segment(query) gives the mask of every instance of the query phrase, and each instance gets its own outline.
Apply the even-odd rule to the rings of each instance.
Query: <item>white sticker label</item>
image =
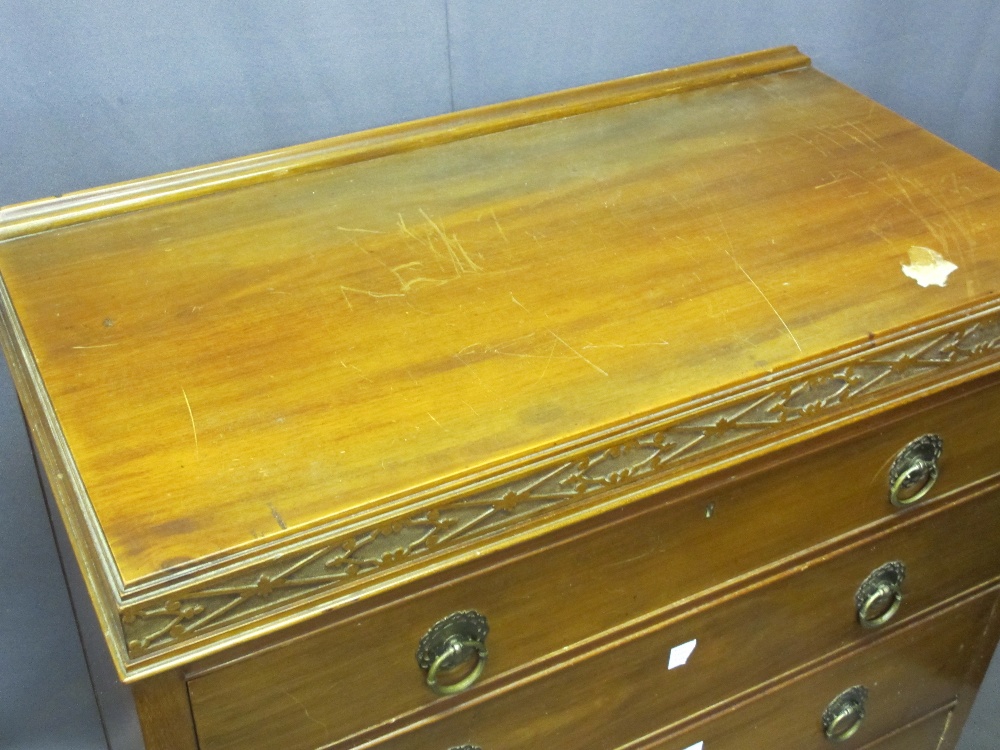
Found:
[[[908,252],[910,265],[902,265],[902,272],[908,277],[916,281],[921,287],[936,286],[945,287],[948,276],[959,267],[947,260],[939,253],[932,249],[920,246],[911,246]]]
[[[697,638],[674,647],[670,651],[668,663],[668,671],[686,664],[697,644]],[[690,747],[684,750],[692,750]],[[693,746],[696,750],[698,746]]]
[[[700,741],[684,749],[685,750],[703,750],[704,746],[704,741]]]

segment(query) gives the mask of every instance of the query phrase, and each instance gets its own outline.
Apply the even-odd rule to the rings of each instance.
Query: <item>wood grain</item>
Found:
[[[3,339],[36,440],[119,668],[128,680],[159,671],[446,567],[617,508],[659,489],[737,467],[743,460],[999,369],[1000,175],[814,69],[791,47],[377,131],[15,208],[0,215]],[[917,247],[957,265],[944,287],[922,287],[903,271]],[[652,449],[646,465],[627,462]]]
[[[571,664],[522,687],[489,694],[489,686],[462,701],[435,701],[412,657],[422,622],[413,614],[394,628],[372,616],[318,639],[296,643],[191,681],[190,692],[204,750],[306,749],[326,745],[368,725],[399,726],[405,712],[421,706],[451,716],[429,733],[418,732],[400,747],[449,747],[473,739],[485,747],[520,747],[531,744],[581,748],[600,737],[599,747],[614,747],[697,712],[870,635],[857,623],[854,592],[871,571],[889,561],[902,561],[908,570],[899,622],[1000,576],[1000,490],[990,494],[938,509],[891,532],[863,539],[818,559],[802,561],[776,578],[743,587],[738,594],[714,599],[708,609],[690,603],[665,624],[650,624],[614,645],[589,645],[585,655],[561,653]],[[632,602],[656,595],[652,584],[634,587],[628,564],[616,567],[617,585],[586,576],[543,574],[548,581],[558,580],[567,602],[554,590],[532,591],[498,582],[470,587],[459,609],[474,607],[491,619],[490,647],[496,656],[491,668],[502,671],[522,653],[560,651],[546,633],[575,633],[607,605],[600,589],[613,584],[616,597]],[[660,587],[681,593],[685,575],[699,580],[698,565],[709,565],[710,551],[688,548],[662,563]],[[695,639],[699,643],[688,668],[665,669],[671,648]],[[529,614],[520,603],[525,600],[543,603]],[[331,700],[332,685],[349,700]],[[407,717],[411,721],[427,720],[427,711]],[[421,612],[425,629],[436,615]],[[362,743],[354,736],[343,747]]]
[[[333,519],[386,511],[416,490],[557,444],[886,333],[993,295],[999,269],[991,253],[1000,206],[1000,180],[994,172],[813,70],[799,70],[658,98],[229,191],[8,241],[0,247],[0,270],[125,586]],[[937,248],[961,267],[946,289],[922,289],[898,270],[912,244]]]
[[[175,671],[160,674],[137,683],[132,689],[140,723],[142,727],[145,750],[199,750],[199,744],[195,735],[189,700],[183,675]]]
[[[1000,438],[992,428],[993,405],[1000,399],[995,385],[949,392],[951,400],[925,399],[916,413],[912,407],[893,411],[840,432],[836,442],[813,441],[774,457],[775,463],[745,465],[739,479],[709,487],[687,484],[679,491],[660,493],[633,508],[654,509],[628,521],[603,516],[573,528],[574,542],[549,536],[534,540],[526,557],[524,544],[510,550],[521,559],[510,560],[478,550],[476,566],[487,569],[484,575],[454,584],[455,572],[435,577],[423,576],[421,603],[403,605],[404,595],[397,587],[392,594],[393,605],[373,629],[394,631],[463,606],[463,598],[479,599],[483,592],[520,591],[522,609],[561,599],[554,582],[594,588],[587,615],[556,630],[546,630],[522,639],[531,650],[516,657],[516,661],[529,659],[663,606],[688,592],[714,585],[785,556],[893,515],[896,511],[886,502],[889,462],[903,447],[921,434],[940,434],[947,447],[931,500],[1000,471]],[[318,566],[315,562],[284,577],[284,587],[274,586],[263,598],[253,584],[265,572],[250,573],[247,588],[217,598],[195,591],[174,596],[178,608],[203,607],[202,613],[186,621],[195,626],[229,605],[221,621],[292,599],[301,592],[300,578],[308,585]],[[172,623],[176,615],[160,601],[139,614],[134,633]],[[741,549],[738,557],[718,559],[691,570],[678,555],[709,559],[717,547]],[[325,653],[357,653],[358,647],[343,633],[331,637]],[[811,497],[809,514],[798,515],[787,511],[789,497]],[[633,596],[623,597],[613,594],[622,587],[618,570],[627,569]],[[582,603],[571,599],[560,606],[573,612]],[[293,567],[295,559],[273,564],[272,568]],[[534,615],[524,611],[514,619],[535,621]],[[811,522],[815,514],[825,519],[821,525]],[[586,560],[603,560],[600,566],[587,565]],[[691,493],[701,496],[675,503]],[[711,523],[704,517],[711,505]],[[366,609],[379,605],[372,599]],[[440,595],[429,592],[444,587]]]
[[[717,716],[707,717],[696,726],[656,741],[638,741],[621,750],[685,750],[700,740],[711,750],[761,750],[772,747],[793,747],[799,750],[821,750],[832,745],[821,733],[819,719],[828,701],[850,686],[860,684],[869,687],[868,715],[856,737],[838,746],[854,749],[914,721],[952,702],[964,682],[962,668],[967,654],[983,647],[981,628],[997,595],[992,592],[950,610],[924,624],[900,630],[845,657],[839,658],[745,703],[721,711]],[[925,750],[914,745],[911,750]],[[938,750],[932,745],[927,750]]]
[[[794,47],[781,47],[560,91],[370,130],[162,175],[0,208],[0,240],[99,218],[292,175],[432,146],[660,96],[808,66],[810,60]]]

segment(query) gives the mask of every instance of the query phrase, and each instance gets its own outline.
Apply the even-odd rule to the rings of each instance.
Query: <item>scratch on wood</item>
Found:
[[[490,212],[496,227],[501,236],[505,242],[509,243],[509,238],[508,238],[498,220],[494,210],[492,208]]]
[[[443,425],[429,412],[427,412],[428,417],[436,424],[444,429],[445,429]]]
[[[287,526],[283,519],[274,506],[269,503],[268,502],[267,506],[270,510],[271,514],[282,530],[286,530]]]
[[[784,319],[764,292],[739,262],[733,254],[733,244],[727,228],[717,208],[714,211],[715,217],[725,236],[728,247],[722,247],[725,252],[737,268],[746,278],[772,310],[800,353],[803,351],[802,347]]]
[[[198,458],[200,454],[199,451],[199,443],[197,429],[192,409],[186,390],[182,387],[182,393],[188,413],[193,433],[195,448],[195,457]]]
[[[837,130],[862,147],[870,149],[872,147],[848,131],[846,129],[846,125],[836,126]]]
[[[952,721],[954,711],[949,711],[946,717],[946,721],[937,746],[935,750],[940,750],[944,744],[949,738],[949,728]]]
[[[820,189],[828,187],[839,183],[847,179],[847,175],[835,173],[831,173],[831,176],[836,178],[831,181],[814,186],[814,189]]]
[[[110,344],[94,345],[84,345],[72,346],[71,348],[75,350],[96,349],[113,347],[121,345],[119,343],[108,343]]]
[[[758,284],[753,279],[742,266],[728,250],[725,250],[736,266],[753,286],[772,310],[792,340],[799,352],[803,351],[801,346],[797,339],[781,315]]]
[[[612,348],[622,349],[636,347],[654,347],[667,346],[670,344],[666,340],[662,340],[657,342],[632,343],[628,344],[587,344],[579,347],[584,350],[589,349]]]
[[[870,133],[858,126],[856,122],[847,122],[843,127],[850,127],[860,134],[870,145],[871,150],[882,149],[883,147],[879,142],[874,139]]]
[[[431,219],[423,209],[419,209],[420,213],[435,231],[440,239],[444,244],[455,267],[456,274],[475,272],[480,272],[484,270],[473,261],[459,241],[456,235],[447,235],[438,223]]]
[[[323,729],[325,737],[329,737],[329,727],[323,722],[318,720],[311,715],[308,709],[302,701],[294,696],[291,692],[283,689],[283,693],[301,708],[309,720],[316,724]]]
[[[374,382],[363,373],[359,368],[352,364],[347,364],[344,360],[340,360],[340,364],[346,369],[352,369],[360,375],[362,379],[370,383]]]
[[[519,307],[526,311],[524,312],[529,312],[527,308],[515,298],[512,292],[511,291],[510,296],[511,300]]]
[[[385,234],[381,231],[359,228],[352,228],[339,226],[335,226],[337,230],[348,232],[362,233],[377,234]]]
[[[921,222],[927,229],[947,255],[958,254],[963,266],[968,266],[964,249],[975,249],[976,241],[960,221],[955,218],[953,211],[937,197],[929,193],[919,181],[898,175],[889,164],[882,162],[882,166],[886,169],[886,179],[893,184],[905,200],[869,180],[869,183]],[[919,191],[942,215],[942,224],[938,225],[931,221],[918,207],[905,184]],[[958,240],[953,248],[946,231],[950,226],[953,240]],[[965,239],[965,248],[961,240]]]
[[[352,310],[354,309],[347,294],[348,291],[358,294],[365,295],[374,298],[404,297],[405,295],[401,293],[378,293],[373,291],[354,288],[341,285],[340,289],[347,305]]]
[[[812,147],[816,149],[819,153],[825,157],[829,157],[829,153],[811,140],[806,138],[799,134],[794,134],[794,137],[802,141]]]
[[[398,270],[422,267],[422,262],[418,261],[413,261],[389,269],[397,279],[403,292],[408,292],[415,284],[422,283],[428,283],[436,285],[442,285],[447,283],[448,279],[437,279],[423,276],[419,276],[409,279],[404,279]]]
[[[557,340],[578,357],[590,366],[605,376],[609,376],[609,374],[590,360],[550,329],[546,329],[548,333],[552,335]]]
[[[545,376],[554,357],[555,350],[558,345],[556,342],[553,342],[549,354],[548,358],[542,371],[538,378],[535,382],[540,382]]]

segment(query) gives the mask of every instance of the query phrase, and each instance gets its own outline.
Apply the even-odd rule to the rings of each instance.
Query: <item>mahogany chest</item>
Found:
[[[953,746],[1000,632],[1000,174],[816,70],[795,48],[781,48],[424,120],[0,210],[1,333],[68,556],[78,564],[77,606],[92,668],[99,676],[102,708],[139,727],[148,750],[426,750],[533,748],[703,750],[830,747],[931,750]],[[141,744],[124,730],[113,750]]]

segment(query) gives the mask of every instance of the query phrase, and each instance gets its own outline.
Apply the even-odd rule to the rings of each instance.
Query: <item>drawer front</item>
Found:
[[[917,436],[935,432],[945,439],[939,478],[929,499],[1000,470],[1000,435],[993,429],[992,404],[1000,398],[1000,386],[995,386],[891,421],[883,415],[876,430],[846,429],[840,442],[695,496],[651,499],[641,513],[595,521],[575,535],[537,541],[532,551],[420,592],[291,642],[196,677],[189,683],[194,711],[206,748],[310,748],[356,733],[439,700],[427,687],[414,655],[419,640],[430,626],[451,612],[475,609],[488,616],[490,654],[481,689],[506,672],[640,617],[851,530],[901,512],[888,503],[888,471],[894,455]],[[268,744],[265,733],[274,731],[283,741]],[[314,721],[299,720],[305,710]]]
[[[863,750],[941,750],[941,741],[950,721],[953,709],[949,706],[921,719],[914,723],[894,732],[889,735],[864,746]]]
[[[919,721],[952,701],[965,684],[969,658],[979,647],[985,622],[995,610],[997,596],[995,589],[951,608],[930,619],[893,632],[844,657],[790,681],[756,699],[725,710],[693,727],[658,741],[639,741],[626,746],[630,750],[763,750],[778,747],[799,750],[818,750],[866,748],[878,738],[872,749],[936,750],[936,744],[893,744],[895,737],[889,734],[903,726],[922,742],[941,736],[946,719],[942,717],[923,727]],[[868,689],[865,717],[855,735],[842,743],[825,738],[820,721],[830,701],[854,685]]]
[[[602,738],[596,747],[616,746],[697,712],[827,653],[891,628],[927,608],[1000,575],[1000,490],[945,505],[932,506],[905,519],[900,526],[822,558],[804,563],[717,602],[634,635],[623,642],[598,647],[563,668],[472,705],[389,745],[395,750],[464,744],[469,741],[493,748],[514,748],[546,743],[558,747],[590,747],[594,737]],[[193,680],[191,690],[202,749],[319,747],[329,740],[310,738],[311,745],[295,744],[283,733],[313,711],[293,692],[266,717],[236,710],[247,686],[231,686],[233,698],[224,712],[198,699],[200,686]],[[857,612],[859,587],[875,569],[901,561],[907,570],[899,590],[903,600],[896,614],[878,629],[861,627]],[[878,605],[868,614],[879,615],[896,599],[891,586],[887,595],[861,597]],[[326,700],[343,700],[338,680],[328,682]]]
[[[807,564],[751,590],[622,643],[614,644],[550,675],[485,700],[386,745],[386,750],[412,750],[463,745],[467,742],[493,750],[533,747],[613,748],[681,720],[832,651],[865,639],[877,638],[877,633],[860,626],[856,612],[855,592],[870,573],[888,561],[903,561],[907,568],[898,619],[913,614],[979,583],[987,572],[996,577],[1000,571],[1000,491],[987,498],[971,500],[826,559]],[[952,552],[953,539],[968,539],[970,549]],[[692,643],[694,647],[683,666],[676,666]],[[992,533],[973,537],[992,523]],[[893,617],[883,628],[901,624]]]

